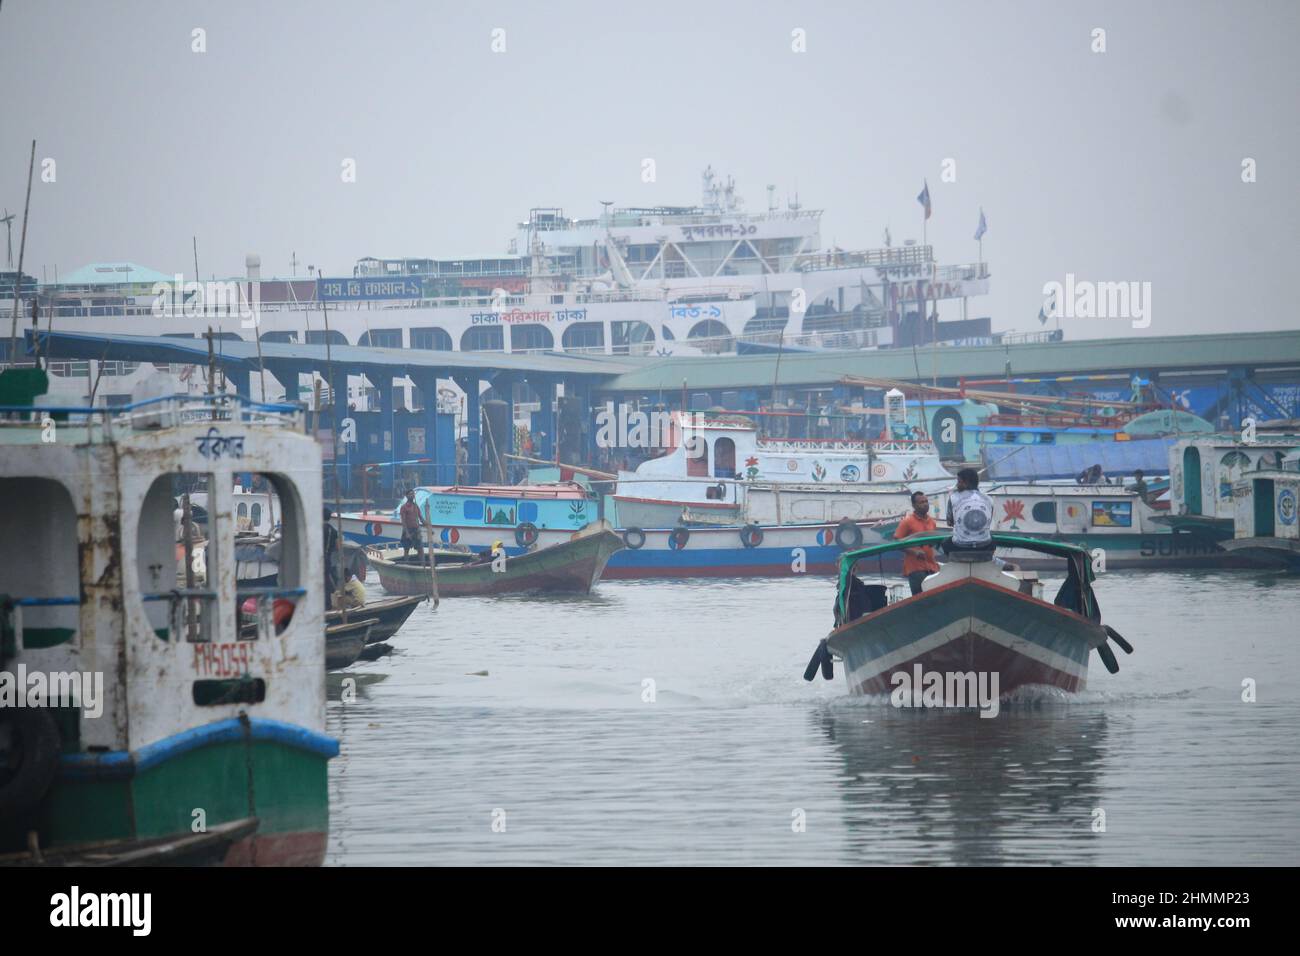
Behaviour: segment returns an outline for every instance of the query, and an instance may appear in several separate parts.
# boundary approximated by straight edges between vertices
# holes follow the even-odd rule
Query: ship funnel
[[[245,259],[247,279],[254,281],[260,280],[261,262],[260,255],[249,253]]]

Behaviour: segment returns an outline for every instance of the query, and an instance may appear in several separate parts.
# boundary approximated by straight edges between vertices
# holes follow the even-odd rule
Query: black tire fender
[[[10,734],[11,759],[13,752],[17,753],[17,765],[0,769],[0,820],[12,819],[37,807],[51,786],[58,768],[61,745],[59,731],[50,713],[43,708],[8,708],[6,713],[0,714],[0,727],[5,727]]]
[[[515,533],[515,539],[518,546],[526,548],[532,546],[538,539],[538,530],[536,526],[530,522],[524,522],[517,527]]]
[[[846,518],[840,521],[836,529],[835,538],[837,545],[844,551],[852,550],[861,546],[863,539],[862,529],[855,523]]]

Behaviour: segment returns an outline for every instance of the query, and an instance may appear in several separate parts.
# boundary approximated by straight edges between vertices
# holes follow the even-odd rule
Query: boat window
[[[723,478],[735,478],[736,474],[735,457],[735,445],[733,440],[727,437],[723,437],[716,440],[714,444],[714,477]]]
[[[539,515],[539,510],[536,502],[525,501],[520,503],[518,511],[520,521],[523,522],[537,523]]]
[[[605,343],[604,330],[603,324],[599,322],[579,322],[567,325],[562,336],[562,346],[565,351],[603,351]]]
[[[709,477],[709,452],[707,440],[702,436],[697,434],[686,440],[685,451],[688,477]]]
[[[1056,503],[1052,501],[1040,501],[1033,505],[1031,511],[1031,517],[1036,522],[1052,525],[1056,524]]]
[[[45,477],[0,478],[0,552],[7,556],[0,563],[0,592],[15,602],[22,601],[21,614],[22,634],[14,634],[15,614],[5,624],[0,655],[7,658],[18,650],[51,647],[75,641],[79,619],[80,583],[78,514],[68,490],[59,482]]]
[[[402,329],[374,329],[367,331],[361,335],[358,341],[359,346],[377,347],[398,349],[402,349]]]
[[[451,337],[444,329],[435,327],[410,328],[410,340],[412,349],[447,351],[453,351],[453,345]]]
[[[232,546],[235,529],[224,520],[212,495],[212,476],[200,473],[179,473],[159,476],[150,487],[141,504],[137,526],[136,559],[137,592],[151,631],[163,641],[211,642],[218,608],[215,593],[207,583],[219,581],[220,535],[228,535]],[[218,546],[209,545],[215,535]]]
[[[295,608],[302,597],[295,592],[305,586],[309,578],[303,568],[314,569],[319,580],[320,556],[306,554],[306,517],[295,487],[286,477],[277,474],[255,473],[252,477],[252,490],[266,497],[251,504],[253,530],[257,530],[265,513],[270,532],[268,536],[252,539],[259,550],[256,561],[246,568],[236,562],[237,588],[237,604],[244,622],[256,621],[260,610],[265,615],[263,626],[277,634],[286,631],[292,622]],[[354,568],[360,549],[343,552],[344,570]],[[256,624],[251,633],[240,634],[244,640],[256,634]]]
[[[1048,433],[1041,433],[1038,437],[1038,443],[1044,445],[1056,444],[1056,437],[1054,433],[1046,432]]]
[[[511,327],[511,348],[512,352],[532,350],[554,350],[554,338],[549,329],[542,325],[535,325],[522,324]]]
[[[493,351],[500,352],[504,351],[504,334],[501,326],[472,326],[463,333],[461,340],[461,351]]]
[[[463,515],[468,520],[477,521],[482,519],[484,512],[484,503],[480,500],[472,499],[464,501],[463,508]]]
[[[247,517],[248,513],[248,508],[247,503],[241,502],[237,507],[237,517],[242,518],[240,519]]]

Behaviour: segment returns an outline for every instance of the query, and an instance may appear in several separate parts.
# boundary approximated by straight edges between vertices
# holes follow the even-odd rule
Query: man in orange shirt
[[[928,545],[904,550],[903,573],[907,578],[913,595],[921,593],[923,580],[929,575],[939,571],[939,566],[935,558],[933,547]],[[904,517],[896,530],[895,538],[899,540],[923,533],[935,531],[937,526],[934,518],[929,515],[929,500],[923,492],[917,491],[912,494],[911,499],[913,511]]]

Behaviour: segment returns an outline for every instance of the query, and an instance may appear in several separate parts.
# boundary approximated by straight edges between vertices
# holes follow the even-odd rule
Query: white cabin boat
[[[328,830],[327,764],[338,744],[325,734],[324,615],[321,577],[321,454],[297,407],[257,405],[223,397],[200,400],[166,397],[117,408],[43,409],[37,403],[47,382],[41,369],[21,369],[33,384],[22,403],[0,407],[0,547],[9,559],[0,564],[0,674],[45,675],[52,693],[43,706],[13,706],[0,694],[0,763],[12,771],[0,779],[0,850],[65,854],[90,844],[142,852],[164,846],[175,864],[198,842],[207,862],[304,865],[322,862]],[[283,547],[278,588],[249,592],[235,578],[235,522],[230,489],[241,472],[266,474],[278,498]],[[205,584],[186,573],[174,528],[176,482],[207,483],[211,539]],[[240,628],[239,603],[252,596],[263,612],[253,630]],[[292,615],[277,628],[270,614],[272,602],[292,601]],[[229,834],[228,846],[193,838],[201,832]],[[13,377],[3,391],[14,403]]]
[[[1245,555],[1265,564],[1300,571],[1300,523],[1297,519],[1297,502],[1300,497],[1300,452],[1291,452],[1283,458],[1280,468],[1254,471],[1233,484],[1234,538],[1224,543],[1224,548],[1232,553]]]
[[[901,392],[892,389],[887,398],[885,434],[875,439],[777,439],[760,437],[755,423],[742,416],[711,416],[705,413],[675,413],[668,454],[644,462],[633,471],[620,470],[614,498],[619,525],[662,528],[678,522],[771,524],[876,517],[905,512],[910,491],[946,491],[953,487],[953,476],[944,466],[932,441],[916,432],[906,424]],[[780,498],[799,486],[802,501],[823,501],[821,517],[805,516],[780,508]],[[877,510],[863,511],[863,503],[852,504],[853,493],[887,492],[889,497],[867,496]],[[836,502],[852,511],[829,513],[824,509]]]
[[[1176,442],[1170,450],[1170,492],[1171,512],[1167,520],[1176,529],[1203,527],[1215,529],[1224,540],[1232,537],[1234,510],[1233,485],[1253,472],[1280,469],[1284,456],[1300,447],[1300,436],[1261,434],[1255,442],[1241,442],[1237,436],[1225,435],[1204,436]]]

